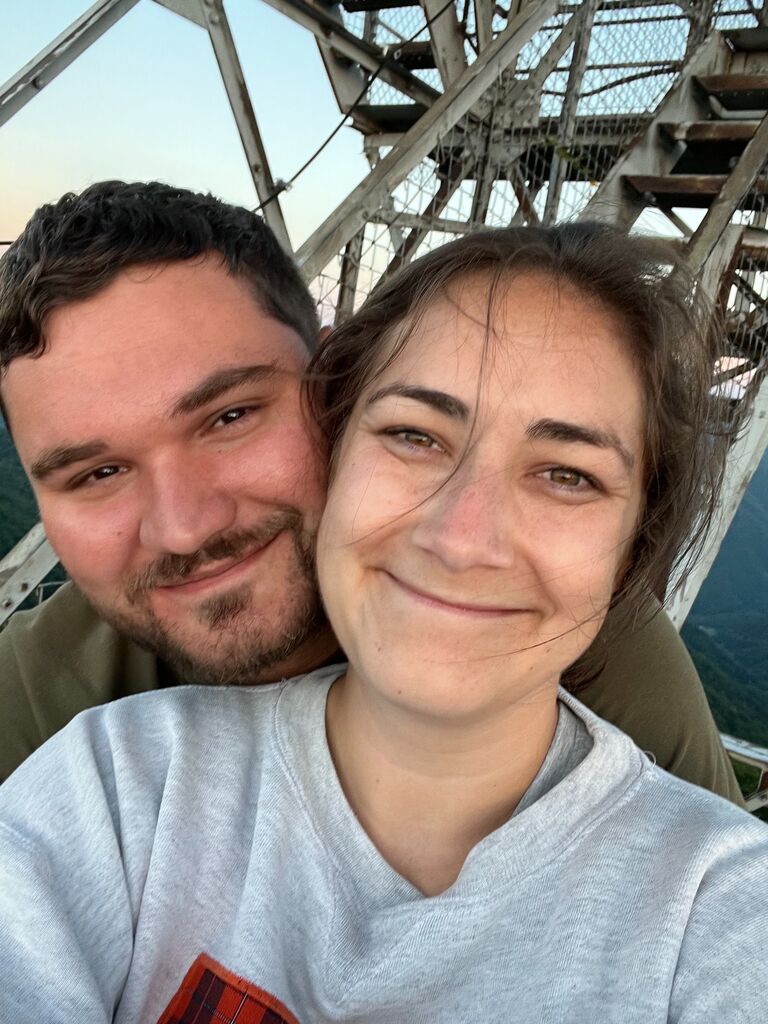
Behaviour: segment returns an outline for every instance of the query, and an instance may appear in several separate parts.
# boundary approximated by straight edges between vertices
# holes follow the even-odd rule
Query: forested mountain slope
[[[701,674],[717,719],[723,730],[768,747],[768,456],[764,456],[745,496],[682,633]]]
[[[12,442],[4,424],[0,421],[0,558],[21,539],[37,518],[36,505],[25,475],[20,465]]]

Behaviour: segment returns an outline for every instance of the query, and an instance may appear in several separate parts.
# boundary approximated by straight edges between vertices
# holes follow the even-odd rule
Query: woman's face
[[[435,301],[401,353],[358,400],[340,447],[318,541],[318,578],[331,622],[356,674],[387,699],[421,712],[457,718],[482,714],[550,688],[596,636],[627,555],[642,503],[644,395],[618,321],[594,299],[542,275],[529,273],[514,279],[495,305],[492,337],[486,340],[487,280],[476,277],[455,285],[450,295]]]

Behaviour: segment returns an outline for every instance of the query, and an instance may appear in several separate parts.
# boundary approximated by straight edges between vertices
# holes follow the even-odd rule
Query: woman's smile
[[[457,595],[442,597],[427,588],[414,586],[390,571],[381,570],[384,576],[413,602],[428,608],[454,615],[483,619],[504,618],[530,613],[530,609],[515,607],[501,607],[462,599]]]

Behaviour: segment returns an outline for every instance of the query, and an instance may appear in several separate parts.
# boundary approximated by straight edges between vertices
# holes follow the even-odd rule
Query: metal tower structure
[[[682,625],[768,441],[768,0],[341,0],[252,0],[267,3],[314,35],[341,114],[359,133],[371,172],[294,252],[326,321],[340,322],[358,306],[379,280],[424,252],[477,227],[592,217],[674,238],[725,319],[721,360],[713,369],[713,387],[731,402],[752,402],[750,426],[732,447],[720,519],[711,533],[705,558],[670,607],[675,623]],[[287,249],[292,249],[279,198],[286,184],[273,179],[222,0],[100,0],[0,89],[0,127],[102,35],[139,2],[157,3],[199,26],[210,38],[264,217]],[[39,525],[0,562],[0,624],[56,563]]]

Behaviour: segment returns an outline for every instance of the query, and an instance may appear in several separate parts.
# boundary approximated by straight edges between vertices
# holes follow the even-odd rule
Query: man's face
[[[12,361],[1,384],[13,434],[36,494],[47,535],[72,578],[105,619],[170,662],[182,678],[202,682],[256,683],[307,670],[330,653],[334,645],[319,609],[312,565],[314,538],[324,498],[325,464],[300,402],[300,376],[309,354],[296,332],[262,312],[247,283],[230,275],[215,258],[128,269],[94,297],[55,309],[46,323],[47,349],[40,358],[23,357]]]

